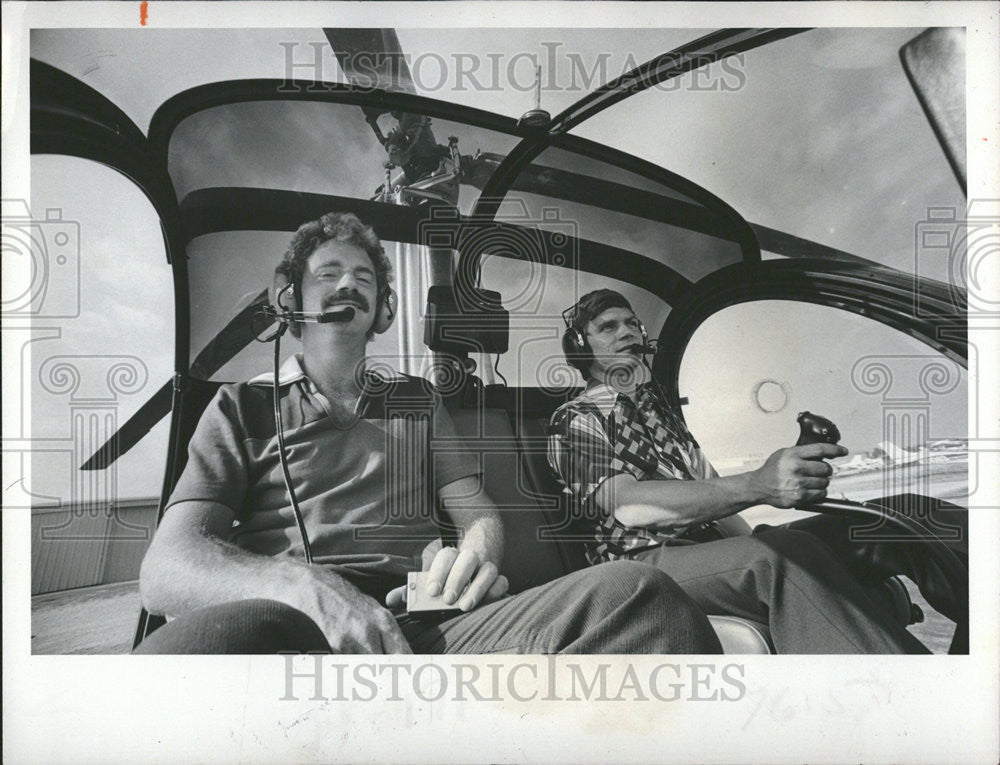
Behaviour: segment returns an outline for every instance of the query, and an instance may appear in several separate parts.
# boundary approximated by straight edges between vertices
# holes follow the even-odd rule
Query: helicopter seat
[[[468,452],[477,455],[483,468],[482,490],[498,507],[505,529],[505,552],[501,570],[510,581],[513,594],[585,567],[584,542],[590,538],[588,531],[573,522],[559,486],[547,463],[546,447],[549,416],[567,397],[537,388],[511,388],[504,386],[484,386],[475,378],[470,377],[468,383],[458,392],[443,399]],[[727,654],[766,654],[775,652],[766,625],[736,617],[710,615],[709,619]]]

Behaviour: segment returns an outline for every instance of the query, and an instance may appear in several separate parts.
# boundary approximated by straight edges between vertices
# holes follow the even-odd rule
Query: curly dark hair
[[[321,245],[328,241],[335,240],[358,246],[368,254],[374,268],[378,300],[385,293],[392,278],[392,266],[375,231],[352,213],[330,212],[313,221],[301,225],[295,233],[281,261],[275,268],[275,272],[285,275],[294,286],[296,295],[301,295],[301,283],[307,260]]]

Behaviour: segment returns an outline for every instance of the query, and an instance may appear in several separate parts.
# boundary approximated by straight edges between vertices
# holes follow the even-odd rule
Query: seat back
[[[451,396],[444,400],[458,433],[464,440],[469,452],[477,458],[483,471],[481,490],[497,506],[503,522],[505,534],[505,552],[501,569],[510,582],[511,592],[515,593],[550,581],[575,570],[561,541],[546,531],[558,527],[560,519],[558,496],[552,494],[549,487],[540,489],[535,472],[539,443],[532,443],[527,450],[514,432],[510,412],[498,407],[481,406],[482,398],[476,397]],[[474,508],[479,498],[473,497],[468,502]]]

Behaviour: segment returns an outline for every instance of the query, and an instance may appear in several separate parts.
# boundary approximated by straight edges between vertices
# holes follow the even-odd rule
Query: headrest
[[[509,341],[509,313],[502,306],[500,293],[494,291],[464,287],[460,291],[449,285],[429,287],[425,323],[424,342],[427,347],[436,352],[453,353],[481,352],[489,355],[507,352]]]

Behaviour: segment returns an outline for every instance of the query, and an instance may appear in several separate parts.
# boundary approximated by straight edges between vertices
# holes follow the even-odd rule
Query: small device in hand
[[[458,614],[461,610],[456,603],[450,605],[445,603],[442,593],[432,596],[428,594],[427,589],[429,578],[429,572],[409,572],[407,576],[407,586],[406,595],[407,613],[417,617],[434,617]]]

